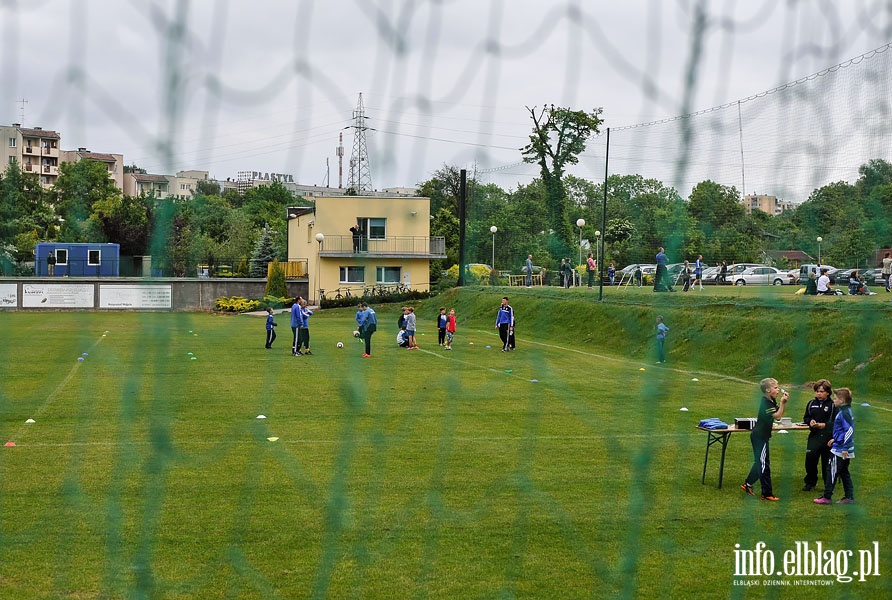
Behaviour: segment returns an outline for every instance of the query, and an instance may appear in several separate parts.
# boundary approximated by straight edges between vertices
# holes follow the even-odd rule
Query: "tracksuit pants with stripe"
[[[753,448],[754,462],[749,474],[746,479],[746,483],[752,485],[758,478],[761,483],[761,496],[769,496],[773,495],[770,466],[769,439],[762,439],[751,435],[751,443]]]

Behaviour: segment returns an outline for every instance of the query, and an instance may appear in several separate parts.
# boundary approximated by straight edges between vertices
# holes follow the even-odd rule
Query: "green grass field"
[[[372,359],[361,359],[362,345],[352,337],[354,310],[318,311],[311,321],[314,357],[292,358],[287,314],[277,316],[279,338],[270,352],[263,348],[263,317],[201,314],[0,312],[0,443],[14,442],[0,456],[0,598],[568,598],[815,597],[890,598],[892,374],[892,305],[887,297],[802,299],[789,288],[723,288],[685,294],[654,294],[647,290],[607,290],[603,304],[588,290],[475,288],[418,303],[420,352],[396,348],[396,307],[379,306]],[[856,456],[852,466],[857,505],[819,506],[801,489],[806,432],[774,435],[770,447],[777,503],[760,502],[737,489],[752,464],[748,435],[735,433],[727,449],[724,488],[717,489],[719,447],[712,448],[705,486],[701,482],[706,434],[694,428],[701,418],[755,416],[760,377],[775,376],[791,391],[790,414],[797,421],[812,394],[807,382],[824,377],[855,392]],[[879,574],[845,583],[832,576],[735,577],[735,545],[750,551],[763,541],[782,569],[784,554],[801,542],[853,553],[846,573],[859,570],[859,550],[871,550],[878,541]],[[518,317],[518,351],[501,354],[493,325],[498,298],[509,292]],[[453,352],[438,349],[434,321],[439,305],[456,306],[460,323]],[[663,314],[671,329],[666,366],[654,365],[653,332],[655,314]]]

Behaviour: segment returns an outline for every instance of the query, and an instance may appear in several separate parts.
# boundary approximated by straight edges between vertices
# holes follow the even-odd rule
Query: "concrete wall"
[[[195,278],[128,278],[114,277],[98,278],[80,277],[76,278],[42,277],[18,278],[5,277],[0,279],[0,310],[127,310],[127,308],[104,308],[100,289],[118,286],[124,288],[137,289],[149,287],[170,289],[170,308],[156,309],[133,309],[142,310],[198,311],[214,310],[214,300],[220,297],[239,296],[257,300],[265,295],[266,279],[218,278],[203,279]],[[286,281],[289,297],[303,296],[308,298],[308,283],[306,278]],[[49,301],[35,306],[25,300],[25,295],[33,290]],[[89,298],[92,286],[92,306],[83,306],[83,298]],[[66,287],[76,291],[71,294],[67,293]],[[70,301],[72,306],[65,306]]]

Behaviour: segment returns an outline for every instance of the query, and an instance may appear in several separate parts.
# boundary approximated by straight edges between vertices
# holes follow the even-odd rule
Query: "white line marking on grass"
[[[30,417],[33,418],[39,422],[39,418],[46,412],[52,402],[68,384],[79,370],[85,362],[76,360],[66,376],[46,398],[38,408]],[[14,437],[10,438],[13,442],[23,437],[23,433],[27,428],[24,423],[16,432]],[[102,340],[101,336],[89,348],[91,352]]]

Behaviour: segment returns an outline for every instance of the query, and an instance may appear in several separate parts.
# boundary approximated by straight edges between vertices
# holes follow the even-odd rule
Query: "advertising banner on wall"
[[[0,284],[0,308],[16,308],[18,299],[17,290],[17,284]]]
[[[100,285],[99,292],[99,309],[171,309],[172,305],[171,285]]]
[[[94,286],[90,284],[23,284],[22,308],[94,308]]]

